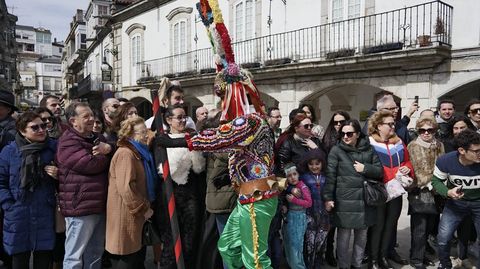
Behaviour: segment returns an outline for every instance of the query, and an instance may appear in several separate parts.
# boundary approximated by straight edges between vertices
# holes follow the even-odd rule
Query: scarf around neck
[[[146,182],[147,188],[148,198],[150,202],[154,201],[156,197],[156,192],[155,192],[157,184],[158,179],[153,158],[147,146],[143,144],[132,139],[129,139],[129,141],[139,153],[142,159],[146,178]]]
[[[29,191],[32,192],[36,189],[35,188],[45,176],[45,174],[43,171],[44,165],[41,160],[40,156],[40,152],[47,146],[47,139],[43,142],[31,142],[29,141],[18,133],[16,133],[15,141],[18,147],[22,157],[22,161],[20,173],[21,184],[20,187]]]

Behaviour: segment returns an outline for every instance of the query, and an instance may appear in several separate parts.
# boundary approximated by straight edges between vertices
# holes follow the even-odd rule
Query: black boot
[[[403,265],[408,265],[409,263],[406,259],[402,258],[395,250],[390,257],[389,256],[390,260],[391,260],[398,264]]]
[[[329,266],[330,265],[332,267],[337,267],[337,263],[336,258],[333,252],[334,251],[327,251],[325,254],[325,260]]]
[[[383,257],[378,260],[378,264],[380,268],[381,269],[393,269],[393,267],[385,257]]]

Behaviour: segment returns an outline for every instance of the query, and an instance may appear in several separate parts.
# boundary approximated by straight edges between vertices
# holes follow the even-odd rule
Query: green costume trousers
[[[229,269],[236,269],[244,267],[247,269],[255,269],[259,268],[266,269],[272,268],[270,259],[267,255],[268,245],[268,238],[270,223],[277,209],[278,200],[277,196],[272,198],[255,202],[251,204],[240,204],[237,200],[237,205],[231,214],[218,242],[218,248],[224,262]],[[252,209],[252,205],[255,216],[255,220],[257,235],[254,239],[252,224],[251,213]],[[254,246],[254,241],[257,241],[257,255],[255,255]],[[259,267],[256,266],[258,260]]]

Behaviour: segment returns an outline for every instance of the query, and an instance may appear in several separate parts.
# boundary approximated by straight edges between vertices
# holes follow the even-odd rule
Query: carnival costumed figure
[[[260,95],[248,72],[240,69],[234,60],[230,38],[224,24],[217,0],[202,0],[196,6],[206,27],[211,42],[216,55],[217,75],[214,87],[216,94],[222,98],[222,125],[217,129],[210,129],[192,137],[186,137],[189,149],[210,152],[229,152],[229,170],[232,183],[236,188],[239,194],[237,205],[231,214],[218,243],[218,247],[224,261],[230,269],[240,268],[244,267],[248,269],[271,268],[271,262],[267,255],[269,226],[277,208],[278,200],[278,183],[273,172],[273,154],[274,138],[266,119],[263,104],[260,99]]]

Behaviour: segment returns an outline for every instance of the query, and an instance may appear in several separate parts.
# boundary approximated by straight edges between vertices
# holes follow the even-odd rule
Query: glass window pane
[[[253,22],[254,22],[253,6],[253,2],[252,0],[248,0],[244,3],[246,4],[245,13],[245,38],[248,39],[253,38],[254,36]]]
[[[243,19],[244,21],[243,13],[244,15],[243,6],[243,2],[238,4],[237,4],[235,8],[235,41],[239,41],[243,40]]]

